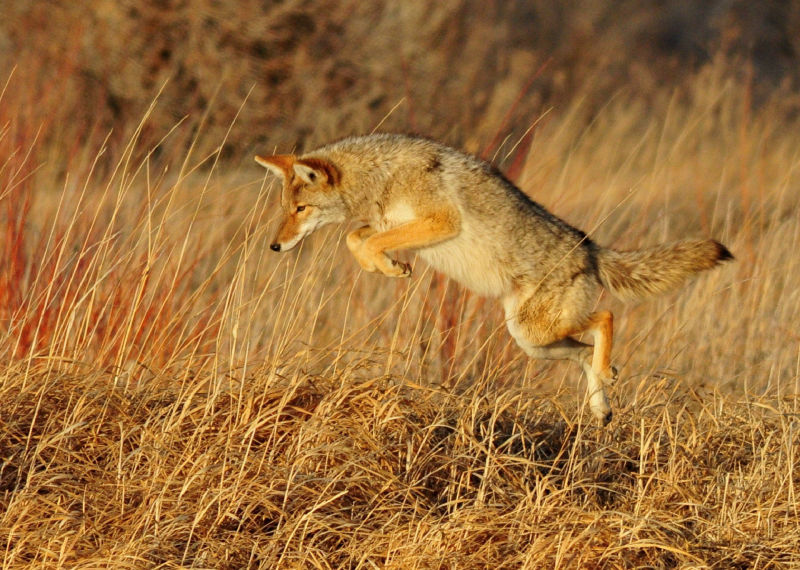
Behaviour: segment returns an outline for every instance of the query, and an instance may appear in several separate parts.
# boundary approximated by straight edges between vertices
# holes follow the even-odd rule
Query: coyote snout
[[[348,138],[301,156],[289,155],[255,157],[257,161],[282,179],[281,203],[285,216],[270,249],[285,252],[325,224],[356,220],[363,225],[347,235],[346,244],[363,269],[393,277],[408,277],[412,268],[390,257],[392,251],[413,250],[433,267],[481,295],[502,299],[508,330],[531,358],[572,360],[582,367],[587,377],[590,409],[601,422],[607,423],[612,415],[603,384],[617,376],[610,360],[614,321],[611,312],[593,310],[602,286],[621,299],[642,298],[678,287],[692,276],[733,257],[723,245],[710,239],[688,239],[637,251],[617,251],[596,245],[588,236],[545,210],[489,165],[477,159],[427,139],[387,134]],[[583,344],[573,337],[586,333],[594,339],[594,345]]]

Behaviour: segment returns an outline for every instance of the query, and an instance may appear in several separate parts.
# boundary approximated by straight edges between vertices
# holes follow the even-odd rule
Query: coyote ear
[[[295,174],[307,183],[312,184],[322,180],[334,185],[338,183],[339,179],[339,172],[335,165],[328,160],[317,158],[304,158],[296,161],[293,165]]]
[[[255,161],[269,170],[274,174],[285,180],[292,172],[292,167],[295,162],[295,155],[275,155],[267,157],[256,156]]]

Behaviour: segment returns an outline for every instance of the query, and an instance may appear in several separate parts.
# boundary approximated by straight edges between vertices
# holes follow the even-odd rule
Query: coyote
[[[616,369],[610,364],[613,324],[612,312],[593,310],[602,286],[621,299],[641,298],[675,288],[692,275],[733,257],[726,247],[711,239],[687,239],[636,251],[605,249],[528,197],[490,164],[428,139],[395,134],[376,134],[347,138],[302,155],[257,156],[254,160],[282,179],[281,205],[286,215],[270,248],[276,252],[289,250],[322,225],[355,220],[364,225],[346,235],[347,245],[362,269],[392,277],[409,277],[411,266],[393,259],[386,252],[413,250],[432,267],[480,295],[502,299],[508,331],[527,354],[534,359],[572,360],[581,365],[587,377],[590,408],[596,418],[605,425],[613,417],[603,384],[616,378]],[[571,337],[587,332],[595,341],[591,346]]]

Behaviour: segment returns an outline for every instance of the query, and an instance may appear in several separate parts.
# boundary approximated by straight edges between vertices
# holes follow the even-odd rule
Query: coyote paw
[[[605,426],[609,424],[613,417],[613,413],[604,392],[601,397],[591,402],[590,407],[593,414],[601,426]]]
[[[602,372],[599,372],[598,375],[604,384],[613,384],[618,378],[618,371],[616,367],[612,365],[609,368]]]
[[[385,275],[392,277],[405,278],[410,277],[412,270],[410,264],[402,262],[395,260],[390,260],[390,265],[383,271]]]

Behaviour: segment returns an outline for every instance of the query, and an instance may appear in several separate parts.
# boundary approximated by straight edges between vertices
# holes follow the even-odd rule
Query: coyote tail
[[[601,282],[613,295],[623,300],[631,300],[644,298],[676,288],[694,274],[714,267],[720,263],[734,258],[729,250],[719,242],[712,240],[688,239],[639,250],[631,251],[618,251],[601,248],[598,253],[598,273]]]

